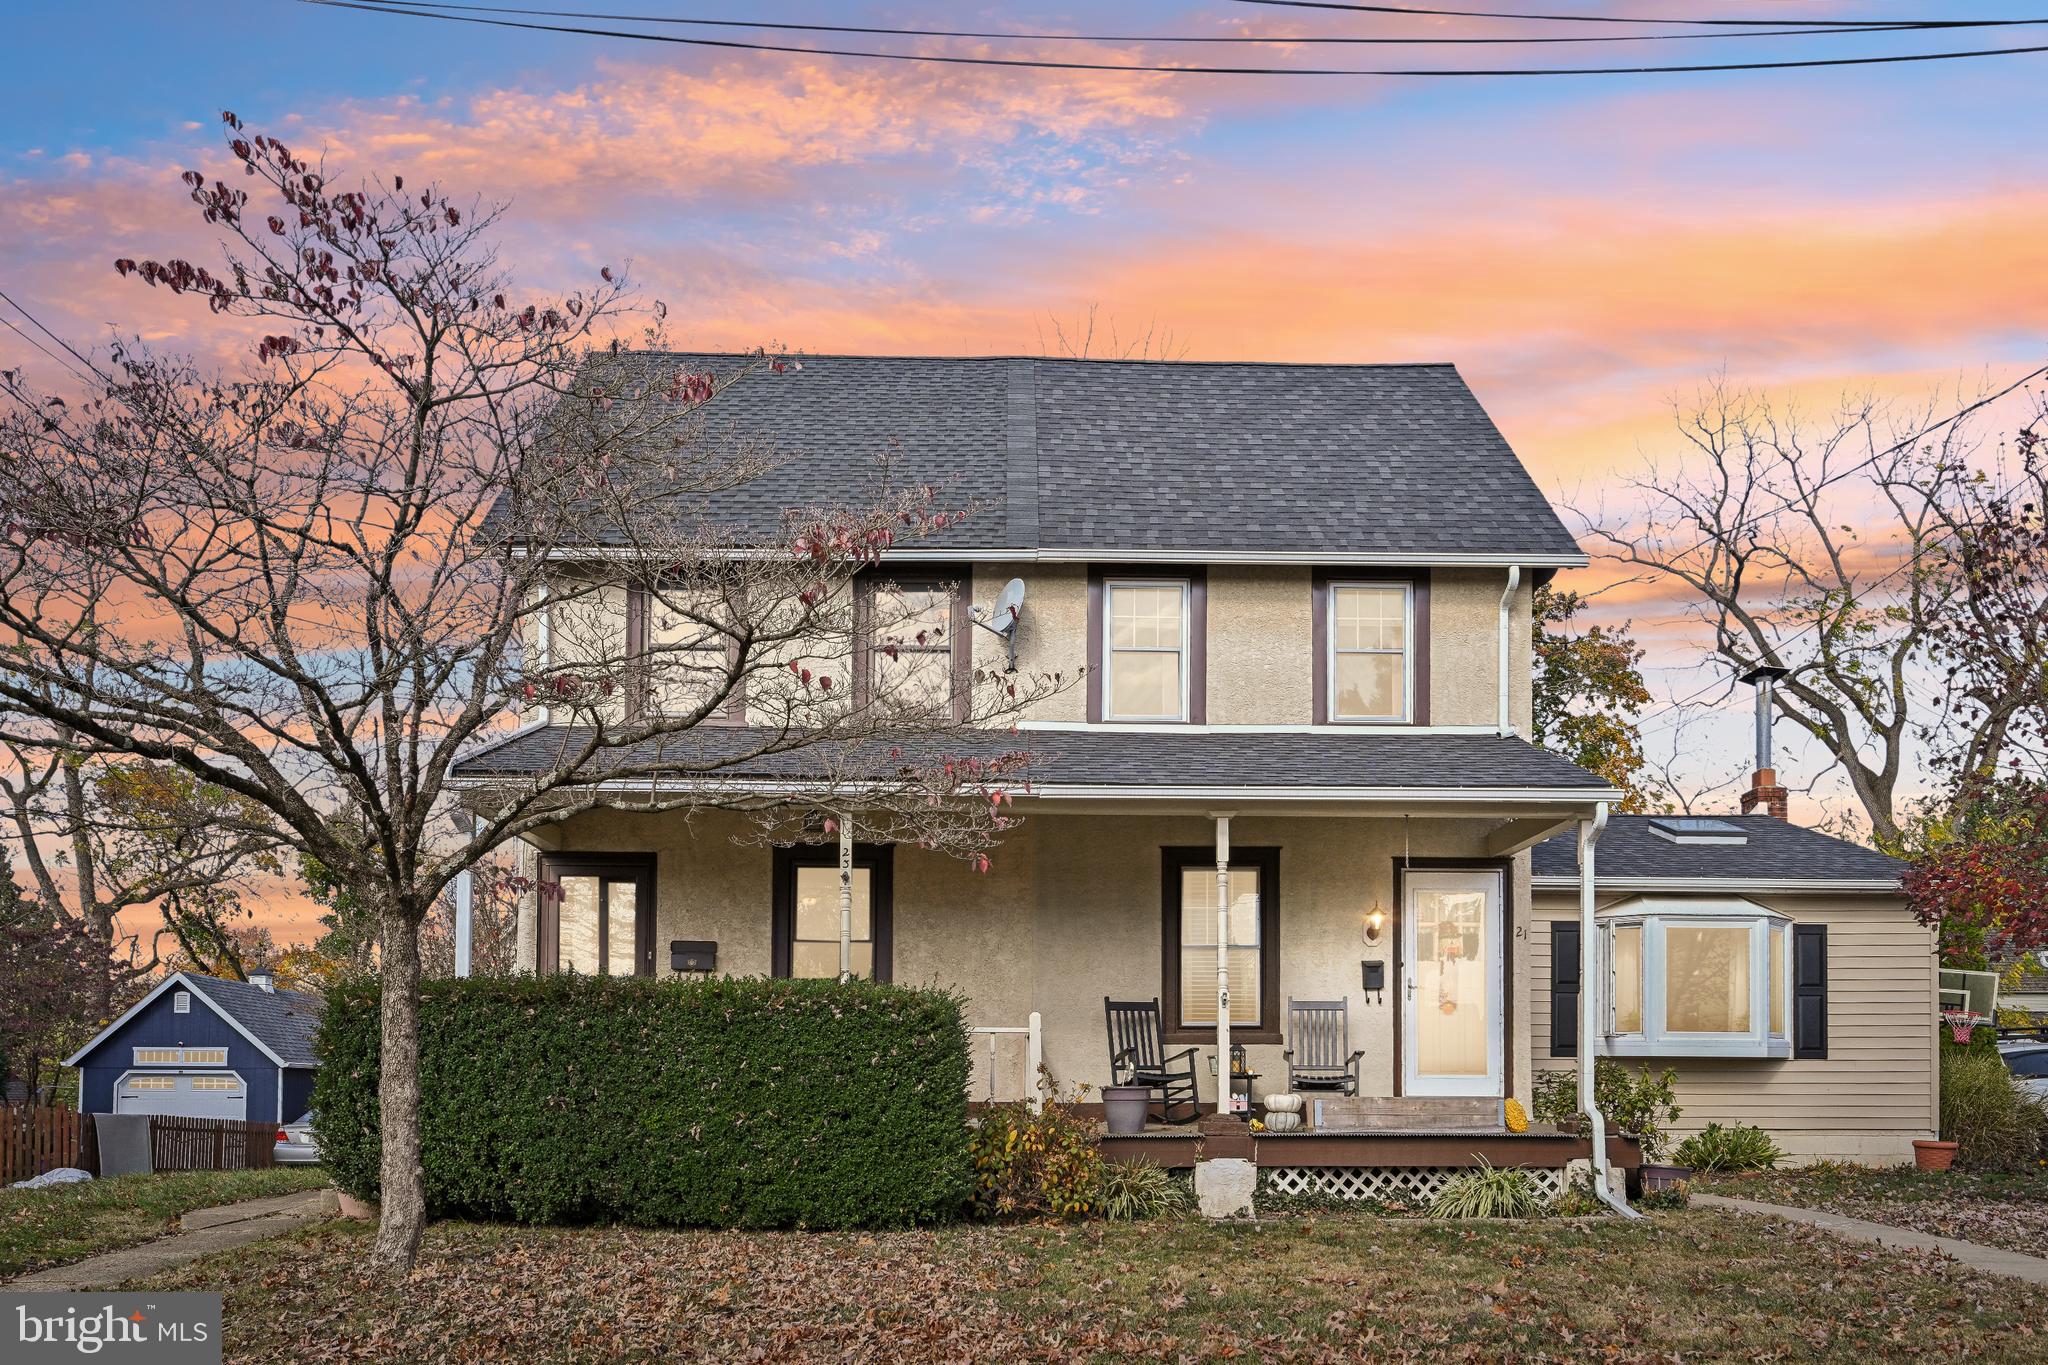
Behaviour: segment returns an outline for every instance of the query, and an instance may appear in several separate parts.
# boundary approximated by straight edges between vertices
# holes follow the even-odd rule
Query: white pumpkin
[[[1290,1110],[1268,1112],[1264,1121],[1268,1130],[1274,1132],[1285,1132],[1299,1130],[1304,1125],[1301,1113]]]
[[[1270,1114],[1298,1114],[1303,1107],[1303,1097],[1297,1094],[1282,1093],[1267,1095],[1262,1098],[1263,1107]]]

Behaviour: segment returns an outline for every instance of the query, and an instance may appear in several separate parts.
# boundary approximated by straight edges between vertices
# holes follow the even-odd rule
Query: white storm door
[[[1403,1092],[1408,1095],[1492,1097],[1501,1095],[1504,1050],[1502,904],[1502,877],[1498,871],[1411,871],[1407,873],[1403,937]]]

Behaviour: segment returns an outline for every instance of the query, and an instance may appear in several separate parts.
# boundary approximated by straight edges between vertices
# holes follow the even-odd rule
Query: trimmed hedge
[[[439,1215],[538,1223],[613,1221],[648,1226],[843,1228],[910,1225],[957,1218],[973,1192],[966,1099],[971,1068],[961,1001],[943,992],[864,982],[719,979],[692,982],[553,976],[429,981],[421,1002],[422,1155],[429,1211]],[[379,1184],[379,988],[364,979],[331,990],[316,1047],[321,1060],[314,1100],[323,1158],[342,1190],[374,1200]]]

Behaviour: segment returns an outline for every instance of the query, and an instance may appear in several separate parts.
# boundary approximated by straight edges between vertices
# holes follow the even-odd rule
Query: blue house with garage
[[[317,1062],[311,1048],[323,1005],[318,995],[277,989],[268,974],[254,974],[247,983],[182,972],[169,976],[65,1062],[80,1069],[80,1109],[86,1112],[236,1119],[285,1123],[307,1112]]]

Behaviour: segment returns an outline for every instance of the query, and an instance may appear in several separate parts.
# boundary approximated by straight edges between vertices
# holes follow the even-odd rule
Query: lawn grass
[[[191,1210],[324,1186],[328,1181],[318,1167],[277,1167],[255,1171],[191,1172],[125,1176],[42,1189],[0,1189],[0,1279],[146,1241],[165,1233],[179,1215]]]
[[[1362,1359],[1841,1360],[1916,1358],[2048,1361],[2048,1346],[2026,1292],[1936,1258],[1841,1242],[1814,1231],[1699,1210],[1627,1225],[1611,1220],[1455,1224],[1340,1214],[1217,1226],[1194,1220],[1115,1225],[966,1227],[888,1234],[749,1234],[437,1224],[429,1233],[419,1271],[402,1285],[383,1282],[366,1264],[367,1226],[334,1223],[209,1259],[148,1285],[224,1292],[227,1359],[301,1362],[314,1341],[322,1359],[440,1361],[836,1360],[941,1361],[1212,1359],[1315,1361]]]
[[[2048,1256],[2048,1164],[2017,1172],[1921,1172],[1910,1166],[1874,1167],[1837,1163],[1824,1163],[1786,1170],[1714,1177],[1697,1185],[1701,1191],[1766,1202],[1813,1208],[1941,1236],[1953,1237],[2035,1256]]]

